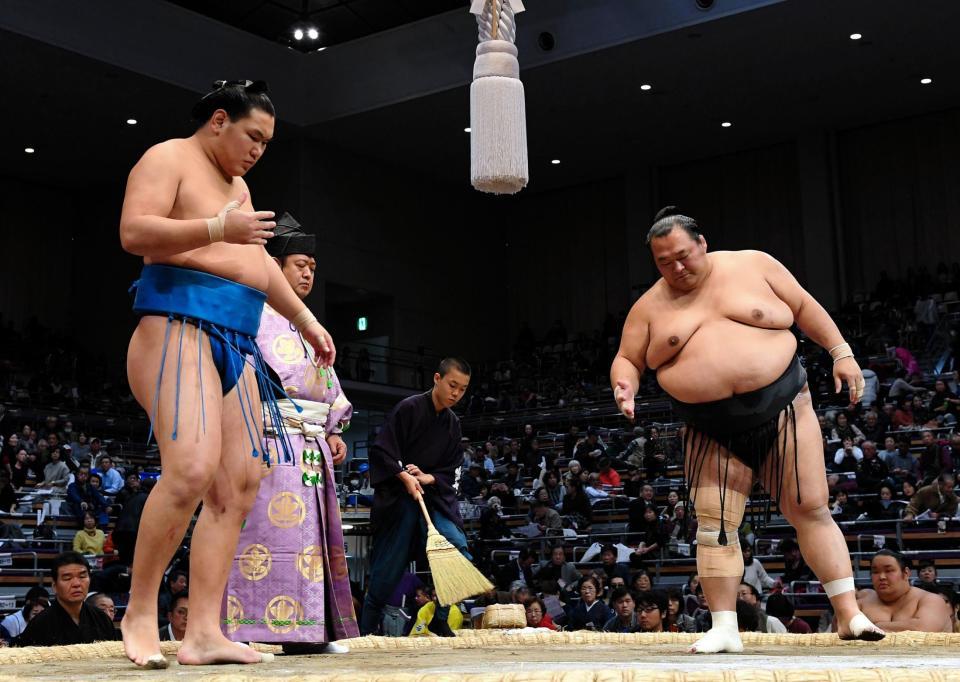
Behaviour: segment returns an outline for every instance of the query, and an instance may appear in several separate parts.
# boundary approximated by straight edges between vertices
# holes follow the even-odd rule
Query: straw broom
[[[438,599],[442,606],[448,606],[473,596],[493,590],[493,586],[460,551],[449,542],[434,526],[421,495],[416,495],[428,527],[426,553],[431,570]]]

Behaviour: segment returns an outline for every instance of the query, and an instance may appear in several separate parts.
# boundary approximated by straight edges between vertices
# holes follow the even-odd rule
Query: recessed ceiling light
[[[920,79],[920,83],[925,85],[930,84],[932,83],[932,79],[928,77],[927,77]]]
[[[558,159],[553,159],[551,162],[551,164],[555,165],[559,165],[560,164],[560,160]]]
[[[317,29],[312,27],[307,30],[307,35],[311,40],[315,40],[319,38],[319,33]]]
[[[35,149],[31,147],[26,147],[25,149],[24,147],[24,152],[28,154],[33,154],[35,151]]]
[[[732,122],[728,121],[725,121],[721,123],[721,126],[724,128],[728,128],[732,126]]]
[[[137,119],[132,118],[128,118],[126,121],[127,124],[132,126],[133,125],[137,125],[138,122]]]
[[[317,52],[321,52],[328,48],[325,47],[327,46],[321,46],[316,49]]]
[[[302,29],[298,28],[293,33],[295,40],[299,41],[303,39],[304,35],[304,33]]]
[[[640,86],[641,91],[648,91],[652,89],[652,85],[648,84],[645,83]]]
[[[849,38],[854,41],[859,40],[863,37],[861,33],[853,33],[851,34],[850,34]]]
[[[464,130],[464,132],[469,133],[473,130],[472,129],[471,127],[465,127]]]

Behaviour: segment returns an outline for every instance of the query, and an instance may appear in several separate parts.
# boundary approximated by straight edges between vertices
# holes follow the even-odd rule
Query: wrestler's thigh
[[[220,464],[211,492],[222,502],[227,498],[238,504],[250,504],[257,491],[262,474],[263,437],[263,417],[255,371],[247,364],[242,377],[222,401],[222,440]],[[252,455],[256,443],[257,456]]]
[[[793,439],[787,431],[786,447],[783,453],[783,488],[778,504],[781,513],[788,517],[793,513],[801,513],[825,506],[829,499],[820,426],[813,408],[809,391],[802,391],[793,402],[796,418],[796,458]],[[775,485],[776,478],[771,479],[775,458],[771,456],[767,460],[762,471],[762,481],[767,482],[773,480]],[[781,433],[779,443],[783,443],[783,434],[788,425],[784,416],[781,420]],[[798,477],[801,503],[797,502]],[[767,491],[774,495],[776,491]]]
[[[221,386],[206,337],[195,326],[177,321],[170,323],[158,400],[157,381],[160,373],[168,322],[165,317],[149,316],[142,318],[130,341],[127,360],[128,379],[132,393],[149,417],[154,417],[153,432],[159,446],[164,476],[184,477],[192,481],[208,480],[219,459],[220,446]]]
[[[748,497],[753,485],[753,472],[748,466],[713,440],[699,433],[694,433],[688,438],[684,459],[685,476],[690,487],[718,487],[723,480],[726,484],[726,489],[737,491]]]

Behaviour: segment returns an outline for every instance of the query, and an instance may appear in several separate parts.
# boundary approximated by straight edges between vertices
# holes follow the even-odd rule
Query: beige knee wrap
[[[742,577],[744,570],[744,566],[738,533],[745,509],[746,497],[735,490],[725,490],[723,502],[723,522],[721,527],[721,513],[720,492],[716,486],[691,488],[698,520],[697,545],[697,567],[700,577]],[[722,546],[719,540],[721,528],[725,532],[727,544]]]

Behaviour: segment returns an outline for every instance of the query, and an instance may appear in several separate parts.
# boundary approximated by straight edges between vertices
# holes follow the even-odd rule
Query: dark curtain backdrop
[[[868,290],[875,286],[880,271],[885,270],[893,277],[903,276],[909,266],[924,264],[933,272],[938,262],[960,261],[960,110],[955,109],[843,132],[838,138],[838,147],[844,240],[849,291]]]

